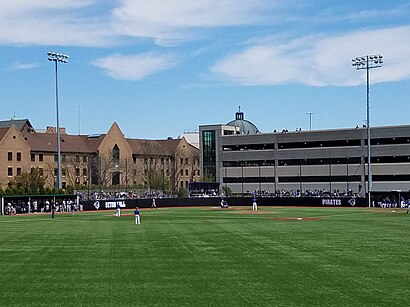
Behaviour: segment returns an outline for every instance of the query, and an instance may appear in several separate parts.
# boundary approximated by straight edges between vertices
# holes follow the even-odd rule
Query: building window
[[[11,177],[13,176],[13,170],[10,166],[8,169],[8,176]]]
[[[189,184],[189,182],[187,180],[185,183],[186,186],[184,187],[188,188]]]
[[[16,170],[16,174],[17,176],[21,175],[21,168],[17,168]]]
[[[77,177],[80,176],[80,169],[78,168],[76,168],[75,171]]]
[[[203,164],[203,168],[204,176],[206,176],[208,180],[212,181],[216,181],[216,142],[215,131],[202,131]]]
[[[83,162],[87,162],[88,161],[87,156],[83,156]]]
[[[76,162],[79,163],[80,161],[80,156],[78,155],[76,155]]]
[[[38,170],[41,177],[42,175],[43,177],[43,168],[39,168]]]
[[[67,184],[65,183],[67,182],[62,182],[62,188],[65,189],[66,189]]]
[[[31,155],[31,161],[33,161],[34,163],[35,159],[35,155],[33,152]]]
[[[87,168],[83,168],[83,176],[87,176]]]
[[[168,168],[166,171],[166,175],[169,176],[170,176],[170,172]]]
[[[117,144],[116,143],[112,150],[112,157],[113,161],[118,162],[120,158],[120,150]]]
[[[39,161],[43,161],[44,159],[44,158],[43,154],[39,154]]]
[[[16,160],[20,162],[21,160],[21,152],[17,152],[16,156]]]
[[[12,161],[13,152],[12,154],[12,152],[8,152],[8,161]]]
[[[185,164],[188,164],[188,158],[185,158]]]
[[[66,169],[64,168],[60,171],[62,172],[62,176],[66,176]]]
[[[56,167],[54,170],[54,176],[58,176],[58,170]]]
[[[180,164],[183,165],[183,158],[180,158]]]
[[[187,168],[185,171],[185,176],[188,176],[189,172],[189,170]]]
[[[137,160],[137,159],[134,155],[133,160],[133,164],[136,164]]]
[[[54,162],[58,162],[58,155],[56,154],[54,154]]]

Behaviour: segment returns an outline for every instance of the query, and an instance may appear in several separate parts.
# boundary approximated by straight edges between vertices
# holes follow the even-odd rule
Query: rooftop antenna
[[[312,128],[312,115],[316,114],[313,112],[307,112],[306,115],[309,115],[309,129],[311,132]]]
[[[81,124],[80,115],[80,105],[78,105],[78,135],[80,135],[80,122]]]

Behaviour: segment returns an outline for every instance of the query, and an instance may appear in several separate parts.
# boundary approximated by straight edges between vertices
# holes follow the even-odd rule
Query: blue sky
[[[410,83],[410,1],[244,0],[81,0],[14,0],[0,2],[0,120],[10,119],[15,112],[17,118],[28,118],[36,129],[56,124],[55,106],[54,65],[46,59],[48,50],[70,55],[69,64],[59,64],[60,126],[66,127],[69,134],[106,133],[113,122],[117,122],[126,137],[158,139],[170,136],[176,137],[184,130],[196,130],[200,124],[225,123],[233,119],[239,105],[245,113],[245,118],[255,123],[262,132],[296,128],[309,129],[309,116],[305,113],[313,111],[312,122],[313,130],[361,126],[366,116],[365,70],[357,71],[351,66],[351,58],[368,54],[383,54],[385,66],[371,71],[371,124],[375,126],[408,124]]]

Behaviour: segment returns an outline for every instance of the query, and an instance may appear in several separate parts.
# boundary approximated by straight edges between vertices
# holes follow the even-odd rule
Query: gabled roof
[[[107,134],[100,134],[98,135],[92,135],[84,136],[86,135],[81,136],[81,137],[86,144],[91,152],[97,152],[100,145],[104,139],[106,135]]]
[[[157,142],[167,150],[168,152],[173,153],[177,150],[178,146],[181,141],[181,139],[169,139],[165,140],[158,140]]]
[[[0,142],[13,124],[20,132],[22,136],[26,141],[31,151],[40,152],[57,152],[56,129],[48,129],[43,133],[38,133],[29,131],[21,130],[25,125],[30,128],[32,124],[27,120],[12,120],[8,121],[0,121],[4,127],[0,127]],[[188,148],[198,151],[199,150],[187,142],[185,138],[179,139],[156,140],[136,139],[126,139],[127,142],[133,154],[139,155],[156,156],[174,156],[181,144],[187,144]],[[62,153],[98,153],[99,149],[106,138],[107,134],[89,135],[71,135],[64,133],[60,133],[60,148]],[[114,123],[109,132],[114,129],[118,129],[122,133],[117,124]]]
[[[0,128],[10,128],[13,124],[16,125],[17,129],[21,131],[26,124],[31,128],[33,128],[31,124],[28,119],[23,119],[19,120],[10,120],[0,121]]]
[[[0,128],[0,141],[3,139],[9,129],[10,128]]]
[[[172,155],[174,154],[180,140],[156,140],[134,139],[127,139],[127,140],[131,147],[133,154],[142,155]]]
[[[32,151],[53,152],[57,152],[57,143],[56,134],[52,133],[28,133],[23,135],[30,147]],[[61,149],[60,147],[61,152],[82,153],[91,153],[95,152],[90,147],[85,140],[84,136],[68,135],[60,135],[61,142],[60,143]]]

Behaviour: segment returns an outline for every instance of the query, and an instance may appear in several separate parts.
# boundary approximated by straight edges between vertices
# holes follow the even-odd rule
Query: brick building
[[[165,189],[175,192],[182,187],[186,188],[189,182],[199,180],[199,150],[188,143],[185,138],[177,139],[155,140],[130,139],[125,137],[117,123],[113,123],[107,134],[89,135],[69,135],[64,128],[60,128],[61,162],[61,177],[63,188],[70,186],[82,187],[92,185],[103,187],[137,187]],[[24,172],[28,172],[37,167],[46,179],[46,186],[51,187],[55,185],[57,173],[57,144],[55,127],[49,127],[44,131],[35,131],[28,119],[20,120],[0,121],[0,187],[5,188],[12,179]]]

